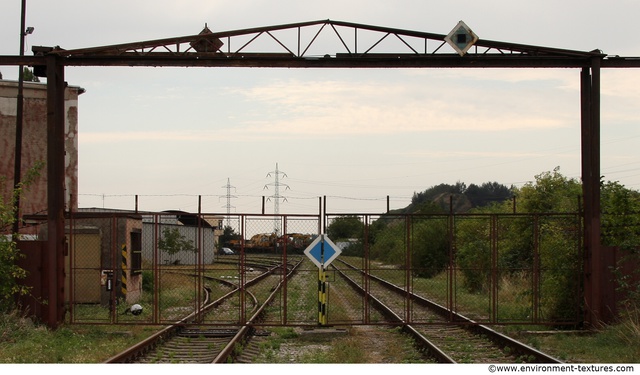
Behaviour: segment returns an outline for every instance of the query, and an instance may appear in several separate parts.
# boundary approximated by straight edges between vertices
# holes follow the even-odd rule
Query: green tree
[[[219,238],[219,242],[221,245],[221,247],[234,247],[231,245],[233,240],[240,240],[241,236],[235,232],[235,228],[234,230],[231,226],[224,226],[223,231]]]
[[[411,203],[403,212],[416,213],[418,212],[423,213],[425,208],[431,209],[424,204],[433,204],[441,211],[448,212],[452,202],[454,212],[466,212],[473,208],[487,206],[507,200],[511,198],[513,187],[509,188],[496,182],[487,182],[480,185],[472,184],[468,186],[464,183],[458,181],[455,185],[441,184],[433,186],[420,193],[414,193]],[[450,198],[454,201],[450,202]]]
[[[487,182],[480,185],[471,184],[464,193],[471,202],[473,207],[481,207],[493,204],[493,203],[505,201],[511,198],[513,187],[509,188],[496,182]]]
[[[556,167],[552,172],[545,172],[535,176],[535,182],[530,182],[526,184],[521,188],[515,190],[515,195],[517,200],[518,212],[532,213],[565,212],[579,212],[579,198],[582,194],[582,183],[577,179],[567,178],[560,173],[560,168]]]
[[[449,262],[449,257],[450,243],[448,233],[448,222],[447,218],[439,217],[418,217],[413,221],[412,226],[411,238],[414,274],[418,276],[430,278],[445,270]]]
[[[17,295],[25,295],[29,293],[29,288],[19,284],[19,280],[26,278],[27,274],[25,270],[16,265],[16,261],[23,256],[18,249],[12,236],[2,235],[0,237],[0,311],[7,311],[14,307],[14,297]],[[0,202],[0,223],[4,227],[10,228],[14,220],[13,215],[13,209],[7,207],[4,203]],[[0,179],[0,183],[3,183],[2,179]]]
[[[553,171],[545,172],[535,176],[535,181],[515,190],[518,213],[539,214],[541,215],[512,220],[512,228],[501,243],[500,258],[499,265],[509,272],[530,272],[533,268],[534,250],[537,248],[541,273],[539,287],[541,311],[545,319],[554,320],[572,319],[577,313],[576,308],[580,302],[576,300],[580,286],[579,275],[582,263],[577,242],[581,233],[581,224],[575,215],[544,215],[548,213],[569,213],[574,214],[580,211],[580,197],[582,193],[582,184],[578,179],[568,178],[560,173],[560,168],[556,167]],[[534,234],[534,224],[538,234]]]
[[[626,188],[618,182],[607,182],[602,184],[601,194],[602,228],[602,244],[609,246],[618,246],[622,248],[634,248],[640,246],[640,192],[631,190]]]
[[[180,234],[179,228],[165,228],[163,232],[163,237],[159,240],[158,245],[159,249],[167,253],[171,257],[178,253],[183,251],[190,252],[196,252],[197,250],[194,246],[192,240],[187,240],[184,236]],[[173,261],[170,259],[171,263]]]
[[[25,295],[29,294],[30,290],[27,286],[20,284],[20,280],[26,278],[27,272],[16,265],[16,261],[24,256],[17,247],[16,239],[20,238],[18,234],[7,235],[12,229],[17,208],[16,203],[19,197],[23,195],[39,176],[40,172],[44,165],[44,162],[38,162],[31,168],[26,173],[18,187],[12,190],[11,196],[7,197],[0,190],[0,305],[0,311],[6,311],[15,307],[14,297],[17,295]],[[6,186],[6,177],[0,175],[0,186]]]
[[[400,265],[405,264],[406,254],[406,223],[403,217],[382,217],[372,224],[370,247],[369,253],[370,258],[382,261],[389,264]]]
[[[456,220],[456,263],[464,276],[464,287],[473,292],[487,292],[493,267],[497,268],[501,277],[521,276],[530,277],[534,267],[534,252],[538,251],[540,266],[542,272],[540,285],[544,312],[549,319],[569,317],[576,305],[575,298],[578,288],[576,275],[581,265],[576,241],[580,233],[580,224],[575,215],[560,216],[544,215],[550,213],[577,213],[582,187],[579,181],[564,177],[557,168],[550,172],[545,172],[535,176],[535,180],[518,189],[511,189],[517,198],[519,213],[540,214],[539,216],[498,215],[512,212],[511,202],[505,201],[476,209],[473,213],[496,214],[495,216],[461,218]],[[492,231],[496,236],[496,242],[492,246],[491,237]],[[496,254],[491,253],[494,245]]]
[[[334,242],[336,241],[350,239],[361,239],[363,236],[364,224],[358,216],[342,216],[333,220],[327,228],[327,234]]]
[[[474,293],[487,292],[489,288],[489,283],[492,264],[490,219],[485,217],[476,218],[473,217],[469,218],[461,218],[456,220],[455,227],[456,234],[455,245],[457,250],[455,262],[464,277],[463,282],[463,286],[469,291]]]
[[[40,82],[39,77],[34,75],[33,71],[26,67],[24,67],[23,70],[23,81],[30,82]]]
[[[363,256],[364,228],[364,224],[358,216],[342,216],[333,220],[327,228],[327,235],[333,242],[344,241],[349,241],[350,244],[345,248],[343,248],[343,255]]]
[[[640,269],[631,267],[628,265],[640,264],[640,192],[628,189],[617,182],[607,182],[602,184],[601,201],[602,218],[601,223],[601,229],[602,245],[616,247],[621,255],[617,264],[613,266],[613,270],[618,291],[624,296],[621,302],[622,307],[628,311],[639,311],[640,305]]]

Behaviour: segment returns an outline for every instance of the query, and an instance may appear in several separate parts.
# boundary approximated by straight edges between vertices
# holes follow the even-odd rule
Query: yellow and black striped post
[[[124,299],[124,301],[126,301],[127,293],[127,251],[126,244],[123,244],[121,250],[122,248],[121,255],[121,262],[122,266],[121,273],[121,292]]]
[[[318,324],[321,325],[326,325],[327,321],[327,311],[326,306],[327,302],[326,283],[326,273],[323,267],[319,267],[318,290],[318,313],[319,311]]]

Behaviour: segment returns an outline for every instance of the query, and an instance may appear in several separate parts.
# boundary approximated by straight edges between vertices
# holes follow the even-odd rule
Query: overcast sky
[[[557,168],[567,177],[580,178],[580,142],[579,69],[365,69],[359,70],[199,68],[69,68],[65,71],[67,83],[87,90],[79,99],[79,201],[81,207],[133,208],[135,194],[141,210],[197,210],[198,196],[202,196],[202,211],[226,213],[227,180],[231,183],[231,213],[260,213],[262,198],[274,195],[276,162],[280,173],[280,213],[313,213],[318,211],[318,196],[328,196],[327,211],[383,213],[388,195],[392,209],[407,206],[413,194],[438,184],[498,182],[519,187],[539,174]],[[338,1],[118,0],[27,0],[27,25],[36,29],[27,39],[25,53],[30,55],[33,44],[73,49],[198,34],[206,23],[213,32],[328,19],[441,34],[445,35],[462,19],[482,39],[585,51],[598,49],[609,55],[640,56],[640,35],[637,30],[640,2],[634,0],[442,1],[406,0],[384,1]],[[635,190],[640,187],[640,69],[611,69],[602,71],[602,175]],[[0,55],[19,54],[20,0],[3,0],[0,6]],[[0,66],[5,79],[17,79],[16,68]],[[274,212],[273,199],[267,202],[267,212]],[[335,53],[339,46],[335,43],[326,53]]]

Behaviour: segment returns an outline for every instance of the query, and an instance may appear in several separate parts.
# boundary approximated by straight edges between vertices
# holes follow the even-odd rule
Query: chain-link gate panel
[[[173,212],[149,214],[98,214],[77,216],[68,221],[69,249],[66,265],[65,295],[72,323],[169,324],[181,321],[212,325],[244,325],[259,314],[262,324],[299,326],[373,324],[440,324],[454,321],[453,313],[458,313],[478,323],[503,324],[574,323],[580,321],[580,283],[582,274],[581,225],[578,215],[471,214],[407,215],[325,215],[326,233],[341,254],[320,268],[303,253],[320,234],[321,215],[211,215]],[[417,306],[435,307],[436,313],[429,313]],[[381,306],[386,306],[392,314],[381,312]]]

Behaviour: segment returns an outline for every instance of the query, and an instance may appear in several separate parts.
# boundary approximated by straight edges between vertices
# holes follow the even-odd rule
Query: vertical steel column
[[[154,306],[153,323],[159,323],[161,318],[160,305],[160,291],[161,287],[160,282],[161,279],[160,274],[160,258],[158,245],[160,238],[160,218],[159,214],[154,214],[153,217],[153,286],[154,284],[153,293]]]
[[[327,222],[327,199],[326,195],[324,196],[323,197],[323,212],[321,224],[321,232],[319,233],[323,234],[326,232]]]
[[[493,324],[498,322],[498,295],[499,290],[498,286],[499,280],[498,257],[498,224],[497,215],[492,214],[490,224],[491,261],[491,309],[490,320]]]
[[[281,277],[282,289],[281,296],[282,315],[280,320],[283,324],[287,324],[287,305],[288,283],[288,258],[287,254],[288,250],[288,221],[287,216],[284,216],[283,229],[283,238],[286,238],[283,242],[282,258],[283,270]]]
[[[413,235],[412,231],[413,225],[412,218],[408,217],[405,217],[406,232],[405,273],[405,313],[404,321],[411,323],[411,287],[412,275],[411,273],[413,248],[412,247],[413,244],[412,239]]]
[[[454,267],[455,263],[455,245],[454,241],[455,219],[453,209],[453,201],[450,195],[449,213],[448,218],[448,229],[449,251],[448,276],[447,289],[447,306],[449,310],[449,320],[452,321],[455,308],[454,291],[456,290],[455,285],[455,271]]]
[[[47,85],[47,191],[48,209],[47,213],[48,229],[48,253],[47,257],[48,281],[48,306],[47,325],[52,328],[57,328],[64,318],[64,248],[65,244],[64,225],[64,175],[65,171],[64,156],[64,95],[65,91],[64,72],[64,67],[60,62],[58,56],[50,55],[46,57]]]
[[[604,278],[609,267],[604,256],[603,249],[601,242],[601,207],[600,203],[601,199],[600,180],[601,175],[600,166],[600,70],[601,58],[595,57],[592,60],[591,72],[590,115],[591,132],[590,136],[591,158],[590,162],[592,199],[590,204],[592,208],[590,217],[591,227],[592,274],[596,275],[596,283],[593,284],[598,307],[596,316],[592,323],[599,325],[603,322],[609,322],[605,317],[608,316],[610,311],[615,311],[615,306],[606,306],[605,295],[609,281]]]
[[[119,258],[118,249],[118,235],[117,231],[118,225],[118,220],[114,212],[110,217],[110,229],[109,254],[110,256],[109,267],[112,271],[112,287],[109,293],[109,311],[110,323],[117,323],[117,312],[118,290],[118,280],[121,279],[117,276],[123,271],[118,265]]]
[[[584,320],[589,323],[593,320],[590,311],[593,306],[591,264],[591,221],[587,219],[592,216],[591,211],[592,191],[590,183],[591,179],[589,165],[591,159],[590,134],[591,130],[590,123],[590,103],[591,77],[590,68],[586,67],[581,70],[580,80],[581,96],[581,165],[582,187],[584,197],[582,210],[583,220],[583,236],[584,240],[583,267],[584,279],[583,283],[584,305]]]
[[[240,226],[241,236],[242,234],[242,240],[240,252],[239,275],[239,279],[240,283],[239,288],[240,307],[239,315],[240,319],[239,322],[241,325],[245,325],[247,320],[246,315],[245,307],[246,295],[245,264],[246,259],[245,248],[245,235],[246,217],[243,216]]]
[[[74,292],[74,284],[76,263],[75,260],[75,230],[74,213],[70,206],[68,219],[69,221],[69,234],[68,247],[69,245],[68,258],[69,256],[68,263],[69,265],[68,270],[66,287],[68,288],[68,299],[67,303],[70,322],[74,322],[74,307],[75,303]],[[71,196],[69,202],[73,201]]]
[[[363,281],[365,292],[363,296],[363,320],[364,324],[370,324],[370,307],[369,303],[370,281],[370,266],[369,241],[370,219],[369,215],[363,215],[364,230],[363,259],[362,267],[364,271]]]
[[[533,270],[532,281],[532,317],[533,323],[537,323],[539,318],[540,282],[542,280],[540,258],[540,228],[539,215],[535,214],[533,220],[533,234],[534,238],[533,245],[533,262],[532,266]]]
[[[197,277],[196,284],[196,298],[195,309],[196,313],[195,320],[198,322],[202,322],[204,317],[202,310],[204,281],[203,283],[204,267],[204,259],[203,254],[204,250],[203,239],[204,235],[202,221],[203,223],[202,208],[202,200],[201,195],[198,195],[198,206],[196,238],[197,248],[197,257],[195,269]]]
[[[18,89],[16,107],[16,132],[15,139],[14,162],[14,189],[18,189],[20,187],[21,179],[21,161],[22,149],[23,119],[24,97],[23,93],[24,81],[24,66],[19,64],[18,81]],[[20,56],[24,55],[26,7],[26,0],[22,0],[21,12],[20,39]],[[15,208],[12,234],[19,234],[20,214],[20,195],[15,195]]]
[[[603,292],[607,281],[602,278],[607,265],[604,260],[600,238],[600,98],[600,57],[593,57],[591,61],[591,68],[582,68],[581,79],[581,105],[582,176],[584,203],[584,244],[585,248],[584,283],[585,322],[592,326],[599,326],[606,315],[608,307],[603,304]]]
[[[322,197],[319,197],[318,216],[318,229],[317,227],[318,234],[321,234],[322,232],[322,220],[324,219],[322,207]]]

